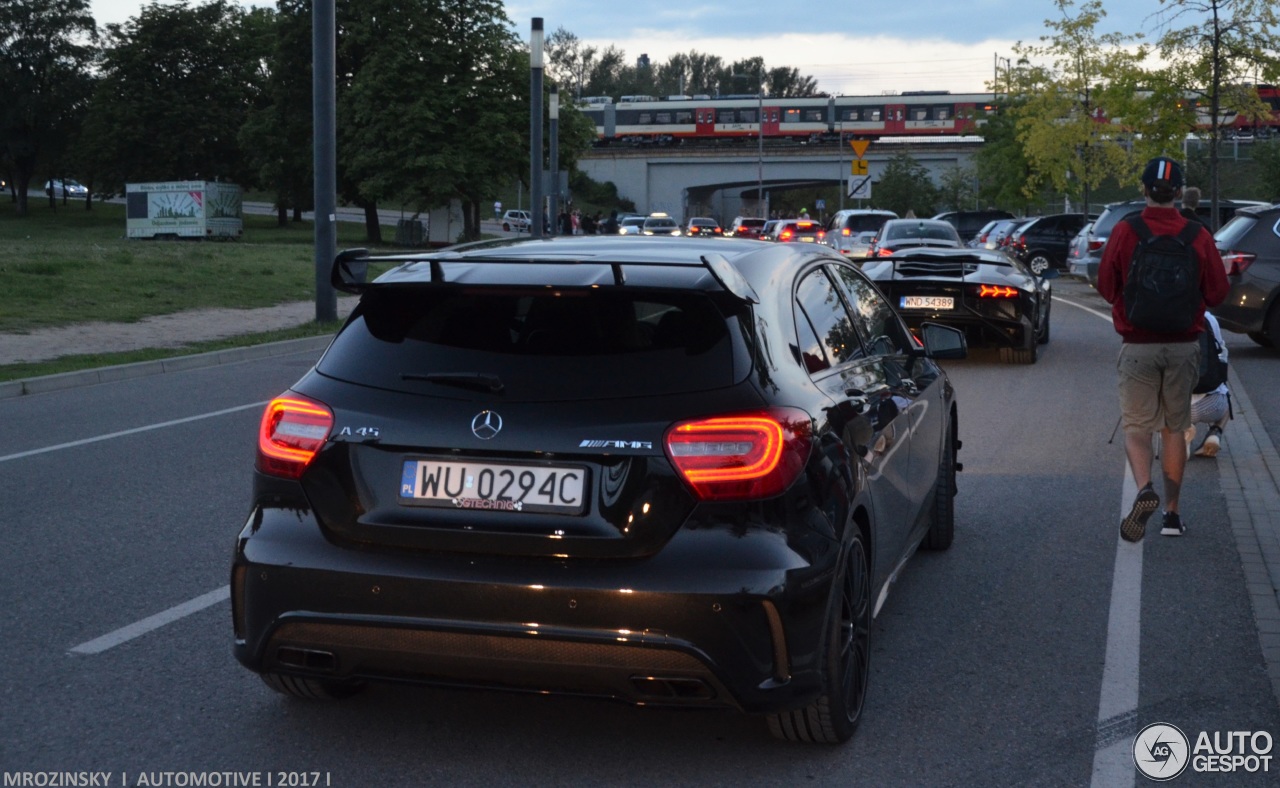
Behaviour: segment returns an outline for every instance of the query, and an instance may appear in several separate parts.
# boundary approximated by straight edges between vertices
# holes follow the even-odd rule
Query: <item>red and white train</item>
[[[800,141],[854,138],[952,136],[978,134],[988,115],[997,109],[997,95],[990,93],[954,94],[944,91],[920,91],[891,95],[803,98],[678,96],[663,100],[651,96],[595,97],[584,99],[578,106],[596,125],[598,143],[669,144],[684,142],[726,142],[761,139],[768,141]],[[1236,115],[1223,120],[1229,131],[1241,136],[1251,133],[1266,136],[1280,133],[1280,91],[1273,85],[1258,85],[1260,97],[1273,108],[1270,122],[1258,124]]]

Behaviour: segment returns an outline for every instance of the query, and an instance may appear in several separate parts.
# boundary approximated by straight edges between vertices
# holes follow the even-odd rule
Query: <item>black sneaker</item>
[[[1128,515],[1123,519],[1120,528],[1121,537],[1127,541],[1134,542],[1140,541],[1144,536],[1146,523],[1150,516],[1159,506],[1159,498],[1153,489],[1152,484],[1148,482],[1139,492]]]
[[[1186,528],[1178,513],[1166,511],[1163,516],[1163,523],[1161,531],[1161,536],[1171,536],[1175,537],[1184,535]]]

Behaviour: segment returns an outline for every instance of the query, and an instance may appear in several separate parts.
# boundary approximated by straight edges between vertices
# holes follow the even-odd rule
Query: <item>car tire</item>
[[[329,701],[347,698],[361,691],[364,687],[362,683],[306,678],[271,672],[259,674],[264,683],[269,687],[279,693],[300,699]]]
[[[1265,348],[1273,348],[1275,344],[1271,337],[1261,332],[1248,332],[1247,335],[1253,342]]]
[[[833,605],[823,664],[823,690],[821,696],[806,708],[770,715],[768,722],[771,733],[778,738],[789,741],[832,744],[842,743],[852,736],[861,718],[869,675],[871,610],[872,606],[869,558],[861,532],[855,529],[840,578],[840,595]]]
[[[1015,348],[1006,346],[1000,348],[1000,360],[1004,363],[1033,364],[1037,362],[1037,349],[1038,343],[1033,341],[1029,348]]]
[[[1036,253],[1028,259],[1028,266],[1035,275],[1040,276],[1047,272],[1052,265],[1050,259],[1042,253]]]
[[[1269,315],[1265,324],[1265,334],[1270,344],[1266,346],[1274,348],[1280,347],[1280,299],[1273,302]]]
[[[935,501],[932,521],[920,546],[924,550],[937,551],[946,550],[951,546],[954,536],[954,501],[957,490],[954,441],[948,428],[948,440],[938,467],[938,474],[935,486]]]
[[[503,230],[509,232],[511,228],[509,223],[507,222],[503,222],[502,227]]]

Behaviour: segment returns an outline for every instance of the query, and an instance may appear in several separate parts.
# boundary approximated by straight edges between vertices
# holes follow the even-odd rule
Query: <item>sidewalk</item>
[[[30,363],[55,359],[62,356],[120,352],[152,348],[175,348],[197,342],[296,327],[315,320],[315,302],[294,302],[271,307],[248,309],[202,309],[146,318],[134,323],[92,322],[54,328],[38,329],[22,334],[0,333],[0,364]],[[345,319],[358,299],[354,297],[344,297],[337,300],[338,319]]]

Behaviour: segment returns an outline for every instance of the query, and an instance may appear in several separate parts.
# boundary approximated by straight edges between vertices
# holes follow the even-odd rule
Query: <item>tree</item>
[[[1250,82],[1254,74],[1265,73],[1274,78],[1279,70],[1275,48],[1275,34],[1280,31],[1275,3],[1270,0],[1162,0],[1165,31],[1159,40],[1159,53],[1168,62],[1172,83],[1207,103],[1207,119],[1210,131],[1209,172],[1210,216],[1215,226],[1219,210],[1218,144],[1221,137],[1220,128],[1225,113],[1257,117],[1270,114],[1270,109],[1258,99],[1256,89]],[[1186,27],[1172,27],[1179,22],[1188,22]]]
[[[1258,172],[1258,178],[1261,185],[1267,190],[1263,196],[1280,203],[1280,140],[1272,140],[1267,142],[1255,144],[1253,152],[1253,160]]]
[[[811,76],[802,76],[796,68],[788,67],[779,67],[767,70],[766,83],[768,87],[768,94],[772,97],[810,97],[820,95],[817,89],[817,81]]]
[[[256,105],[252,107],[239,136],[255,183],[274,194],[278,225],[287,225],[289,208],[293,208],[293,221],[301,221],[301,212],[313,203],[313,140],[311,0],[277,0],[277,13],[258,11],[262,16],[251,26],[266,38],[259,47],[271,53],[262,79],[265,86]]]
[[[456,196],[471,204],[468,219],[477,223],[468,233],[478,230],[478,207],[493,184],[517,175],[527,162],[527,56],[520,58],[520,46],[498,0],[363,0],[353,6],[352,34],[365,53],[339,103],[340,124],[343,129],[345,171],[359,198],[369,204],[396,200],[420,212],[447,203]]]
[[[956,166],[945,170],[938,188],[938,206],[945,210],[964,210],[972,208],[977,195],[975,184],[976,172],[973,167],[964,167]]]
[[[1027,204],[1028,199],[1023,190],[1031,175],[1029,165],[1025,157],[1023,147],[1017,137],[1017,119],[1020,114],[1016,99],[1005,99],[998,109],[987,115],[981,128],[984,141],[974,156],[979,182],[978,197],[983,204],[1009,209]]]
[[[91,82],[89,67],[95,51],[96,27],[87,0],[5,0],[0,3],[0,145],[11,169],[17,198],[17,214],[28,215],[27,192],[39,166],[46,165],[62,176],[62,157],[82,117]]]
[[[88,111],[99,134],[90,153],[96,168],[107,186],[119,188],[127,182],[193,179],[245,182],[251,174],[238,137],[258,96],[261,64],[270,53],[258,50],[263,37],[246,34],[244,9],[222,0],[192,7],[185,0],[171,5],[150,4],[126,23],[109,25],[101,65],[102,76]]]
[[[897,154],[888,162],[880,180],[876,185],[871,202],[872,207],[890,210],[905,217],[909,212],[922,217],[933,216],[938,199],[937,190],[925,167],[905,151]]]
[[[547,62],[547,76],[559,85],[567,87],[575,99],[582,99],[583,90],[597,58],[598,50],[594,47],[585,46],[578,37],[564,28],[559,27],[547,37],[544,43]]]
[[[1089,204],[1090,192],[1110,176],[1134,173],[1138,167],[1133,151],[1126,143],[1133,138],[1133,123],[1146,119],[1147,109],[1134,99],[1139,64],[1148,56],[1145,46],[1134,47],[1137,36],[1112,33],[1100,34],[1095,30],[1105,14],[1100,0],[1088,0],[1077,8],[1072,0],[1055,0],[1062,18],[1045,20],[1054,34],[1041,37],[1041,46],[1019,44],[1013,49],[1020,57],[1015,90],[1021,100],[1011,109],[1030,174],[1023,187],[1024,197],[1033,198],[1047,185]],[[1030,63],[1051,62],[1049,66],[1034,66]]]

